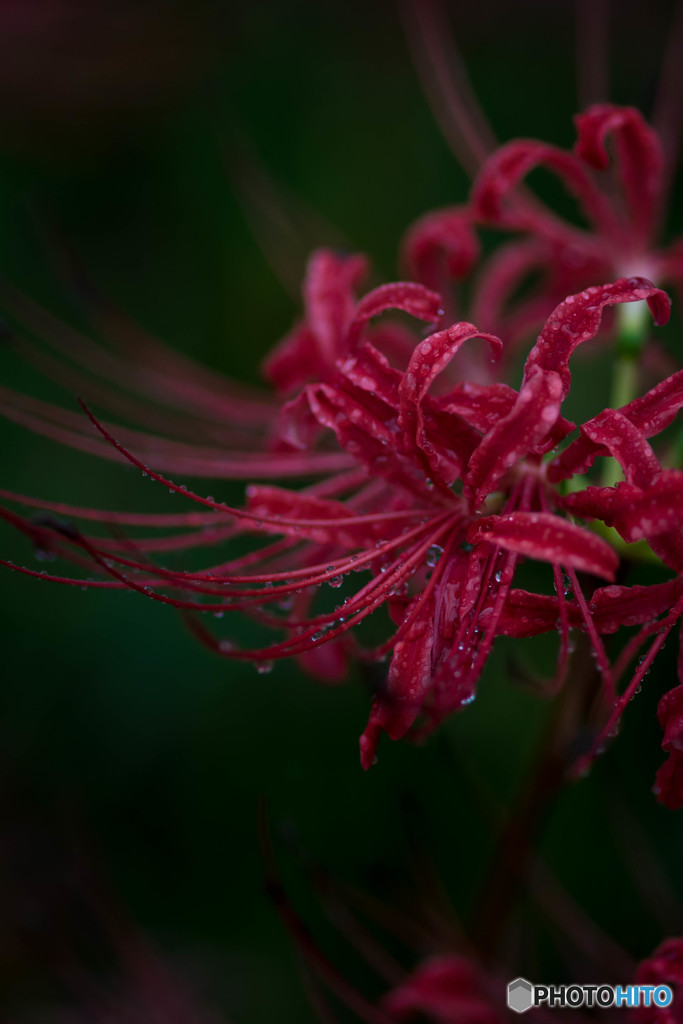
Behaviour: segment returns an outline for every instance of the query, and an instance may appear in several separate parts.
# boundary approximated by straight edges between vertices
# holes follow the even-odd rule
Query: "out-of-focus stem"
[[[537,838],[554,801],[566,783],[568,766],[572,758],[572,750],[590,713],[600,686],[600,677],[593,659],[588,638],[582,635],[578,640],[570,672],[560,696],[555,704],[542,741],[518,796],[512,806],[496,847],[496,855],[484,882],[473,925],[474,943],[485,961],[495,960],[498,947],[511,911],[519,898],[529,867],[535,861]]]

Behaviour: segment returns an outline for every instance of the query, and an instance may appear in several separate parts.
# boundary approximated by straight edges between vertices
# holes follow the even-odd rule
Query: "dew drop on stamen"
[[[427,550],[426,563],[428,566],[433,567],[438,563],[443,553],[443,549],[441,546],[434,544]]]
[[[275,663],[271,660],[256,663],[255,666],[257,674],[262,675],[269,674],[273,669]]]

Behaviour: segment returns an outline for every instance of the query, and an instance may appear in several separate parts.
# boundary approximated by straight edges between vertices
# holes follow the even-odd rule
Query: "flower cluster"
[[[585,730],[589,743],[571,767],[580,774],[603,747],[683,611],[683,472],[667,464],[651,444],[672,422],[683,402],[683,370],[576,427],[561,412],[571,386],[570,359],[577,348],[599,335],[607,308],[646,301],[657,325],[669,319],[669,298],[645,276],[629,276],[634,268],[678,285],[682,266],[677,245],[665,252],[653,250],[662,160],[656,137],[636,111],[603,105],[580,115],[575,155],[536,142],[511,142],[486,162],[464,210],[430,215],[410,232],[406,252],[418,282],[389,283],[356,298],[366,267],[363,258],[320,251],[312,258],[304,287],[305,318],[269,355],[263,369],[279,397],[245,394],[126,327],[110,309],[104,321],[115,344],[106,348],[75,334],[18,294],[5,290],[5,302],[17,319],[46,340],[42,349],[18,332],[14,342],[23,355],[58,380],[144,428],[120,428],[25,396],[3,390],[4,415],[54,440],[109,458],[124,460],[195,504],[194,511],[151,515],[80,509],[4,491],[0,516],[31,539],[41,556],[65,558],[83,569],[78,578],[13,566],[26,574],[88,588],[128,588],[180,610],[200,640],[225,659],[250,660],[267,672],[275,659],[296,656],[310,672],[332,683],[344,677],[349,657],[365,662],[390,658],[360,743],[365,768],[375,760],[380,736],[422,735],[472,700],[496,637],[529,637],[556,630],[560,640],[554,691],[566,680],[575,629],[584,633],[596,657],[597,681]],[[481,222],[523,234],[485,264],[474,304],[487,331],[461,320],[448,324],[448,305],[433,288],[470,268],[478,256],[473,227]],[[670,807],[683,806],[683,709],[680,686],[662,697],[659,712],[669,759],[657,777],[658,797]],[[517,187],[526,174],[542,164],[556,172],[581,202],[592,232],[562,223]],[[245,507],[233,507],[177,485],[166,473],[259,480],[314,479],[297,491],[261,482],[249,485]],[[543,314],[544,326],[527,355],[519,388],[495,376],[501,354]],[[263,644],[249,649],[207,627],[205,617],[248,616],[267,634]],[[620,567],[641,547],[673,575],[656,584],[623,586]],[[588,168],[605,168],[607,135],[616,141],[624,202],[619,205],[597,186]],[[162,568],[158,554],[219,546],[226,551],[214,564],[193,571]],[[516,585],[518,566],[527,558],[550,566],[546,591],[531,592]],[[391,309],[428,323],[433,331],[419,341],[403,324],[369,322]],[[511,316],[504,310],[525,275],[542,266],[545,276]],[[115,539],[83,533],[73,519],[116,526]],[[633,631],[614,659],[604,638],[624,627]],[[136,527],[182,530],[159,537],[122,535]],[[139,394],[122,396],[113,386],[126,379]],[[12,509],[19,503],[44,512],[33,519]],[[478,339],[490,353],[464,360]],[[377,625],[371,643],[362,624],[372,616]],[[342,599],[329,608],[327,585]],[[608,467],[602,478],[590,477],[594,466]]]
[[[484,163],[473,184],[470,199],[465,206],[430,213],[411,228],[404,241],[404,260],[413,277],[449,297],[453,283],[471,273],[480,256],[474,229],[481,226],[515,236],[496,250],[477,271],[470,312],[476,322],[502,336],[510,353],[544,322],[550,309],[568,293],[622,276],[639,275],[680,291],[683,281],[683,246],[680,239],[664,246],[657,245],[663,222],[662,205],[671,171],[666,162],[660,139],[637,109],[600,103],[575,117],[577,141],[573,152],[533,139],[515,140],[497,149]],[[523,187],[526,177],[541,168],[556,176],[577,205],[581,226],[555,214],[544,202]],[[607,144],[614,142],[616,162],[611,165]]]

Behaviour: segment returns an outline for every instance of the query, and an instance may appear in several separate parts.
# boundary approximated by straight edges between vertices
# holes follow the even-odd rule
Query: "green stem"
[[[610,397],[610,408],[617,409],[626,405],[636,397],[638,390],[638,376],[640,356],[648,331],[648,314],[646,302],[620,304],[617,310],[618,331]],[[616,485],[623,477],[621,468],[615,459],[605,459],[601,482],[602,486],[608,487]]]

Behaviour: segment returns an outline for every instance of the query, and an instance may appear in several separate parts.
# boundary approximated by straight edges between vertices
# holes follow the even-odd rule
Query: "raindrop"
[[[262,675],[268,674],[273,670],[274,664],[272,660],[255,663],[257,664],[255,666],[257,674]]]
[[[426,559],[427,565],[434,567],[440,559],[443,553],[443,549],[440,545],[433,544],[428,550]]]

